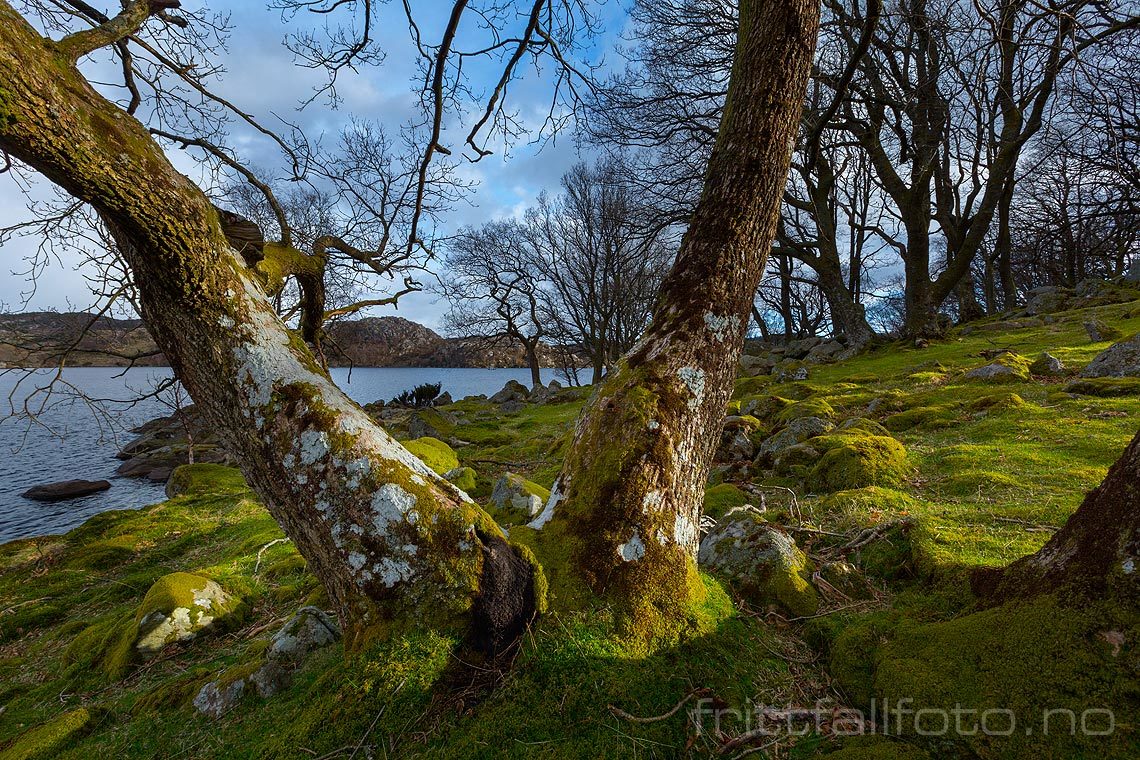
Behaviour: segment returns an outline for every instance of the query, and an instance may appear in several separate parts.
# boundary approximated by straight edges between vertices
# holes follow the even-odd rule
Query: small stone
[[[153,655],[169,644],[190,640],[206,632],[222,627],[238,617],[244,606],[225,592],[217,583],[202,576],[188,573],[176,572],[162,577],[151,586],[136,614],[137,626],[135,649],[146,655]]]
[[[194,707],[201,713],[217,719],[221,717],[239,702],[244,692],[245,684],[244,680],[240,679],[224,686],[219,686],[218,682],[212,682],[205,684],[193,701]]]

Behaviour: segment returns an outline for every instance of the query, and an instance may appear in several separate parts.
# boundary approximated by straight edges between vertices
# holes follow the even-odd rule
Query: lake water
[[[116,478],[114,472],[120,463],[113,455],[133,437],[129,430],[154,417],[167,416],[173,411],[154,398],[129,403],[171,374],[167,368],[72,368],[65,370],[50,394],[45,390],[55,373],[10,371],[0,374],[0,543],[18,538],[64,532],[77,526],[93,514],[113,509],[136,508],[164,500],[164,484],[137,479]],[[386,400],[421,383],[440,382],[453,398],[494,393],[512,378],[529,386],[529,369],[387,368],[333,368],[333,378],[347,394],[360,403]],[[110,480],[113,488],[87,497],[55,503],[34,502],[19,495],[33,485],[71,479]],[[554,377],[552,370],[543,371],[544,383]],[[35,412],[35,421],[30,421],[24,410]],[[80,397],[99,400],[97,406]]]

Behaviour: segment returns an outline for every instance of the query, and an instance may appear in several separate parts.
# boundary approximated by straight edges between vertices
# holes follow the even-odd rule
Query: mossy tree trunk
[[[1110,470],[1105,480],[1086,496],[1081,506],[1041,550],[1014,563],[1002,572],[996,586],[996,598],[1003,600],[1057,592],[1077,598],[1107,597],[1123,602],[1140,603],[1140,433]]]
[[[568,580],[580,580],[615,611],[626,632],[647,640],[672,636],[683,630],[704,593],[696,568],[700,516],[708,470],[720,434],[755,293],[771,247],[816,39],[820,8],[816,0],[746,0],[740,3],[740,26],[728,97],[701,196],[671,273],[666,277],[648,332],[595,393],[582,416],[549,504],[532,526],[549,533],[569,551]]]
[[[226,241],[215,209],[201,190],[172,167],[160,147],[138,121],[98,94],[74,67],[73,40],[57,44],[43,38],[8,4],[0,1],[0,147],[96,209],[111,230],[137,286],[142,317],[180,380],[241,464],[244,475],[325,586],[351,635],[397,623],[449,627],[482,620],[482,639],[495,642],[529,620],[534,600],[524,598],[530,587],[530,566],[501,558],[505,544],[493,522],[463,494],[435,474],[390,437],[334,385],[303,342],[279,320],[258,277]],[[516,608],[513,615],[482,603],[491,597]],[[129,18],[135,29],[147,18]],[[136,2],[121,14],[137,13]]]

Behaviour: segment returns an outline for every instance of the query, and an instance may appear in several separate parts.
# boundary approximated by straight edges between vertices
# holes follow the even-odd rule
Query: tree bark
[[[867,320],[864,304],[858,302],[846,283],[838,266],[829,266],[822,255],[815,267],[818,279],[818,285],[827,301],[832,323],[833,331],[837,336],[844,336],[851,347],[861,347],[873,340],[875,335]]]
[[[408,624],[450,630],[475,623],[482,641],[501,642],[526,622],[534,610],[529,566],[484,561],[507,547],[497,527],[483,511],[393,440],[333,384],[306,346],[278,319],[256,275],[226,241],[216,212],[203,192],[171,166],[163,152],[140,123],[98,94],[73,66],[69,53],[41,37],[9,4],[0,1],[0,147],[95,208],[111,230],[137,285],[141,315],[178,377],[239,463],[248,481],[326,587],[352,642],[370,631]],[[488,600],[505,598],[517,609],[512,616],[488,607]]]
[[[646,641],[674,636],[690,627],[695,606],[705,594],[696,566],[700,516],[709,464],[721,430],[752,305],[773,240],[818,27],[820,8],[816,0],[746,1],[740,3],[740,25],[727,102],[699,202],[646,334],[593,396],[583,414],[549,503],[531,526],[570,555],[566,569],[548,568],[554,593],[569,597],[585,588],[613,610],[621,631]]]

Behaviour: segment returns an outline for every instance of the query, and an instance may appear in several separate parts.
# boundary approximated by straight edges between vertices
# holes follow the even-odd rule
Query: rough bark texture
[[[468,622],[484,576],[483,544],[474,529],[494,538],[500,531],[478,507],[395,442],[333,384],[304,344],[279,321],[256,274],[226,241],[217,213],[203,193],[174,169],[140,123],[94,91],[73,66],[69,54],[43,38],[6,3],[0,2],[0,147],[94,207],[110,227],[138,286],[142,314],[153,336],[197,404],[241,463],[245,476],[326,587],[351,635],[399,623],[453,627]],[[506,571],[527,575],[530,571],[512,563]],[[515,586],[498,572],[496,587]]]
[[[755,292],[771,247],[817,33],[820,7],[816,0],[748,1],[740,3],[740,28],[728,97],[701,198],[645,336],[600,387],[585,410],[549,504],[531,527],[541,528],[568,552],[570,561],[560,580],[557,568],[548,568],[556,595],[561,581],[581,579],[614,610],[626,633],[647,640],[675,635],[684,629],[704,591],[695,564],[702,501],[710,460],[720,433]]]
[[[1041,550],[1012,564],[997,578],[991,578],[984,584],[996,589],[996,599],[1024,598],[1040,594],[1060,591],[1087,598],[1108,597],[1123,601],[1140,602],[1140,456],[1140,435],[1137,435],[1111,469],[1102,484],[1088,494],[1078,510]]]

